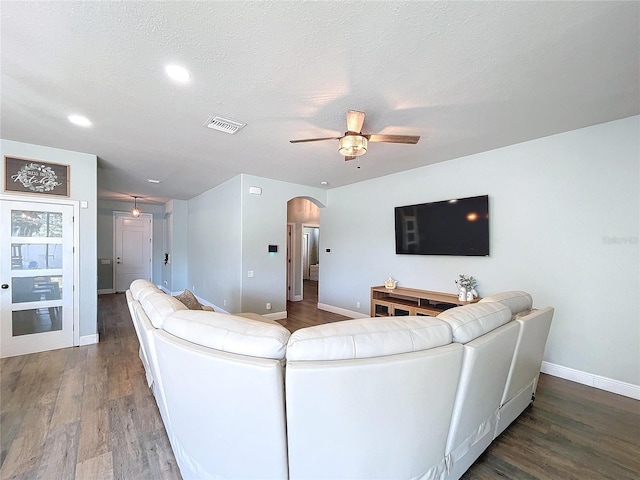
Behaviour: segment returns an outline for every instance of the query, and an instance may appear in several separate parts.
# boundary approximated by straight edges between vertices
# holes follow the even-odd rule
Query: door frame
[[[80,275],[80,263],[79,259],[80,253],[80,202],[77,200],[73,200],[61,198],[53,198],[31,197],[31,194],[17,195],[0,194],[0,200],[36,203],[51,205],[64,205],[73,207],[73,276],[72,283],[73,327],[73,346],[80,346],[80,328],[79,324],[80,306],[80,288],[78,284]]]
[[[295,286],[294,279],[295,271],[294,267],[295,259],[295,223],[287,222],[287,291],[287,295],[286,297],[287,301],[292,301],[301,300],[296,298],[295,291]]]
[[[118,211],[113,211],[112,242],[113,249],[112,258],[113,258],[112,265],[112,288],[113,292],[116,292],[116,223],[118,216],[131,216],[130,212]],[[150,252],[149,250],[150,258],[150,269],[149,273],[150,281],[153,277],[153,241],[154,237],[153,228],[153,213],[141,213],[138,218],[150,218]]]
[[[301,300],[305,299],[304,298],[304,269],[305,259],[303,258],[303,254],[306,250],[306,260],[308,264],[308,243],[306,247],[303,244],[306,236],[308,239],[308,234],[303,233],[305,228],[318,228],[318,239],[319,241],[320,229],[320,225],[317,223],[302,222],[301,227],[301,231],[302,237],[300,241],[300,269],[299,274],[301,289]],[[319,248],[319,242],[318,244],[318,250]],[[319,285],[319,278],[318,283]]]

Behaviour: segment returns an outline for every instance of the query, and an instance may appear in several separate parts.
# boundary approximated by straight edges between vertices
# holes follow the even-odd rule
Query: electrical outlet
[[[250,278],[254,277],[254,272],[255,271],[251,270],[249,271],[248,272],[248,277]]]
[[[195,285],[193,285],[192,288],[192,293],[196,293],[195,292],[196,288],[195,290]]]
[[[223,301],[223,306],[226,306],[227,305],[227,301],[225,298]]]
[[[271,310],[272,308],[272,307],[271,303],[266,303],[266,308],[267,310]]]
[[[360,302],[356,302],[356,307],[359,308],[360,308],[361,305]]]

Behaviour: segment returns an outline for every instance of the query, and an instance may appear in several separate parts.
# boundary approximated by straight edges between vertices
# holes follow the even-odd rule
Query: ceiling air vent
[[[206,127],[211,129],[220,131],[229,134],[234,134],[245,126],[247,125],[244,123],[228,119],[215,115],[205,123]]]

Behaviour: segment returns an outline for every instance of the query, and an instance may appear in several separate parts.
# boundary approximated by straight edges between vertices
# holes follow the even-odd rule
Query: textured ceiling
[[[326,180],[331,188],[640,113],[640,2],[198,2],[110,2],[4,2],[0,3],[1,27],[1,138],[96,154],[99,158],[98,184],[102,198],[115,198],[124,193],[156,199],[189,199],[241,173],[315,186]],[[418,145],[371,144],[358,169],[356,161],[346,162],[337,152],[337,141],[291,144],[290,139],[341,135],[346,130],[345,115],[347,108],[367,112],[363,132],[422,135]],[[234,136],[210,130],[203,124],[215,113],[248,124]],[[193,77],[188,84],[175,84],[163,72],[166,63],[180,63],[189,69]],[[68,123],[68,114],[85,114],[94,124],[86,130]],[[148,184],[147,178],[162,180],[161,185]]]

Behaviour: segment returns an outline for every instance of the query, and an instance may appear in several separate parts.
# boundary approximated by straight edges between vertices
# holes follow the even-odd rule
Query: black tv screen
[[[489,256],[489,220],[488,195],[480,196],[397,207],[395,209],[395,220],[396,254],[402,254],[472,256]]]

